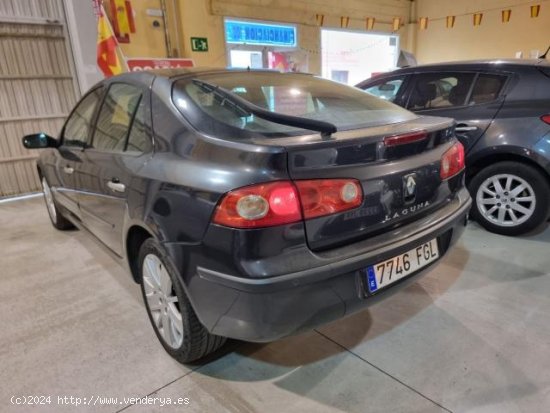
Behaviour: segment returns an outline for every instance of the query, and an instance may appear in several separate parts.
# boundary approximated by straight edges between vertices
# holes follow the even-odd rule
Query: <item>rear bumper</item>
[[[214,334],[248,341],[261,342],[272,341],[285,336],[313,328],[356,312],[392,294],[421,277],[429,267],[438,265],[438,261],[394,284],[373,294],[368,292],[364,270],[368,266],[405,252],[437,237],[441,256],[458,240],[464,230],[472,200],[464,188],[450,204],[423,220],[382,235],[378,236],[374,248],[371,240],[316,254],[319,265],[300,271],[267,278],[246,278],[218,272],[197,265],[194,272],[183,278],[187,293],[200,320],[210,332]],[[178,244],[168,244],[168,249],[173,258],[187,256],[179,250]]]

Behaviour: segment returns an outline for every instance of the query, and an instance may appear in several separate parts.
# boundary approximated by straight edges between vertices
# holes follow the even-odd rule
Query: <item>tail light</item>
[[[341,212],[358,207],[362,202],[363,196],[361,187],[358,181],[346,179],[330,179],[328,180],[314,180],[296,181],[295,183],[298,189],[303,210],[304,219],[309,219]]]
[[[343,179],[328,179],[324,180],[281,181],[244,187],[230,192],[225,195],[216,209],[213,219],[214,223],[235,228],[259,228],[287,224],[307,219],[333,214],[355,208],[362,203],[363,196],[361,186],[357,180]]]
[[[550,114],[548,114],[543,116],[542,115],[541,120],[544,122],[550,125]]]
[[[440,174],[441,179],[444,180],[448,179],[454,176],[460,172],[465,168],[465,156],[464,149],[463,145],[459,142],[457,142],[448,150],[444,153],[441,159]]]
[[[390,147],[413,143],[421,141],[427,138],[428,134],[424,131],[419,131],[421,132],[417,132],[406,134],[398,135],[386,137],[384,139],[384,144],[386,147]]]
[[[280,181],[241,188],[230,192],[226,194],[217,208],[213,219],[214,223],[236,228],[251,228],[272,226],[296,222],[302,220],[297,190],[291,182],[285,181]]]

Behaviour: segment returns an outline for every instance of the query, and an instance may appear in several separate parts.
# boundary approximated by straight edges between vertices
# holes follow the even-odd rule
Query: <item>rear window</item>
[[[489,74],[480,74],[477,79],[473,89],[469,104],[478,104],[491,102],[497,99],[507,79],[507,77],[503,75]]]
[[[228,73],[199,77],[201,81],[224,88],[251,103],[269,111],[332,123],[340,130],[345,130],[403,122],[415,118],[415,115],[389,102],[379,99],[353,87],[308,75],[252,72],[246,73]],[[189,79],[183,79],[176,82],[174,88],[178,96],[173,98],[176,105],[186,116],[189,102],[201,111],[203,117],[187,118],[199,129],[209,128],[208,122],[214,120],[232,128],[274,136],[281,135],[285,136],[308,133],[309,131],[271,122],[254,116],[245,116],[230,103]]]

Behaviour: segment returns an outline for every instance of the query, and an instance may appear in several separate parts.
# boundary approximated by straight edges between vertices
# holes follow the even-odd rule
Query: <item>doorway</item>
[[[345,84],[354,85],[374,75],[392,70],[396,67],[399,51],[399,35],[369,33],[329,29],[323,29],[321,33],[322,76]]]

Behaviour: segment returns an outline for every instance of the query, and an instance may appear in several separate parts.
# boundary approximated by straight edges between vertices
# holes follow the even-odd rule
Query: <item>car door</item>
[[[75,171],[82,167],[83,157],[83,151],[90,139],[91,135],[93,122],[105,89],[101,86],[92,90],[83,97],[68,117],[61,134],[61,143],[58,149],[55,170],[60,184],[57,188],[52,188],[56,194],[56,200],[79,218],[81,217],[78,202],[79,201]]]
[[[489,126],[502,106],[504,99],[502,92],[508,78],[506,74],[471,72],[459,72],[447,71],[445,72],[415,74],[410,82],[406,107],[410,110],[423,115],[447,117],[453,118],[457,121],[456,134],[465,147],[467,152],[478,140]]]
[[[124,83],[112,83],[109,88],[101,106],[90,146],[84,152],[84,167],[81,173],[79,200],[82,217],[85,226],[101,241],[114,252],[119,255],[123,253],[122,235],[127,199],[132,189],[133,176],[152,154],[151,139],[146,124],[146,115],[149,111],[147,91],[133,85]]]

